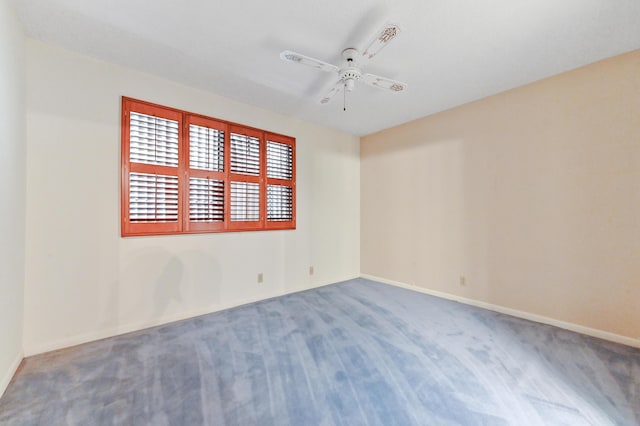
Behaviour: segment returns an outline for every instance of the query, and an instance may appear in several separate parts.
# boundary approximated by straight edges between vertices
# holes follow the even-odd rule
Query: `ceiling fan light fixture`
[[[353,91],[353,90],[355,86],[355,79],[351,78],[347,78],[344,82],[345,91],[349,92]]]
[[[344,91],[350,92],[354,90],[356,80],[360,79],[362,74],[359,68],[353,67],[349,67],[344,69],[340,71],[340,77],[344,84]]]
[[[319,69],[323,71],[338,74],[338,80],[325,96],[320,99],[320,104],[326,104],[342,90],[344,98],[343,110],[346,110],[347,92],[352,92],[355,88],[357,81],[363,81],[368,85],[396,93],[404,91],[407,85],[401,82],[372,74],[363,74],[361,65],[358,60],[364,56],[371,58],[399,34],[399,27],[392,24],[386,24],[377,34],[363,54],[358,49],[351,47],[345,49],[341,52],[344,60],[340,67],[321,60],[288,50],[281,52],[280,56],[282,60],[299,64]]]

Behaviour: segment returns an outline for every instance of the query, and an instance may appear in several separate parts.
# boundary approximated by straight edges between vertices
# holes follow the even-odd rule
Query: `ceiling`
[[[12,0],[29,36],[98,58],[151,73],[230,98],[357,135],[365,135],[603,59],[640,48],[640,0],[329,0],[317,1],[285,0]],[[364,71],[396,79],[409,84],[404,93],[392,93],[359,83],[347,98],[347,112],[343,111],[343,96],[338,94],[329,104],[321,105],[318,100],[337,82],[337,76],[280,60],[279,53],[287,49],[340,65],[342,49],[349,47],[363,48],[387,21],[401,26],[402,33],[364,66]]]

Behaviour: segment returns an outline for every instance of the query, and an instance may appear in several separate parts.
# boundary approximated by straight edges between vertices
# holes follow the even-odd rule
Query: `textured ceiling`
[[[228,97],[357,135],[368,134],[606,58],[640,48],[640,0],[398,0],[393,1],[349,0],[302,1],[298,0],[249,1],[235,0],[12,0],[29,36],[95,57],[148,72]],[[336,82],[337,76],[280,60],[279,52],[288,49],[337,64],[341,61],[341,51],[348,47],[362,48],[386,21],[399,24],[403,32],[373,59],[364,63],[364,71],[407,82],[407,92],[395,94],[361,84],[347,97],[347,112],[342,111],[342,94],[325,106],[318,101]]]

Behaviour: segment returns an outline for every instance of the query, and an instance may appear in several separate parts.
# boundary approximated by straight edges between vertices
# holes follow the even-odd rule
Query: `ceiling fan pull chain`
[[[343,92],[343,111],[347,112],[346,111],[346,91],[347,93],[346,87],[346,83]]]

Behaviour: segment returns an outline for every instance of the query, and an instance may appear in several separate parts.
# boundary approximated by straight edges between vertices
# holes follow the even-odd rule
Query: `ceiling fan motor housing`
[[[341,69],[339,73],[340,79],[344,82],[344,86],[345,90],[350,92],[354,89],[355,81],[361,78],[361,73],[360,69],[355,66],[355,60],[360,54],[358,50],[354,48],[348,48],[342,51],[342,56],[347,60],[347,67]]]
[[[342,51],[342,55],[344,59],[345,59],[350,63],[355,62],[356,59],[360,54],[358,50],[354,48],[347,48]]]
[[[361,78],[361,71],[357,68],[353,67],[349,67],[341,70],[340,75],[341,80],[344,81],[345,86],[345,90],[352,91],[355,85],[355,81]]]

